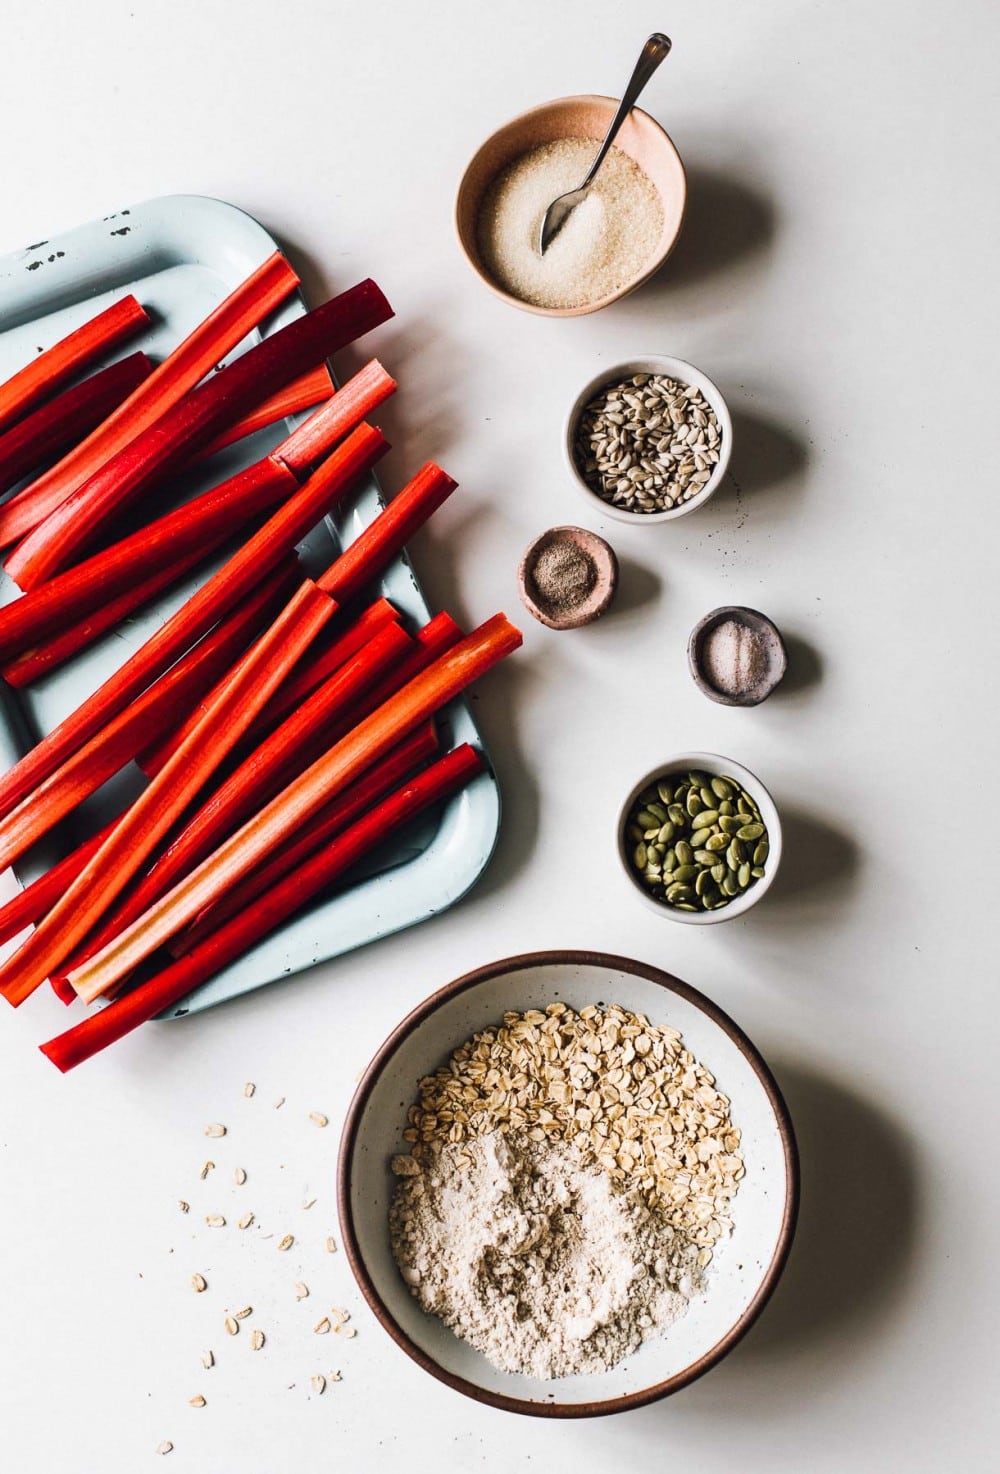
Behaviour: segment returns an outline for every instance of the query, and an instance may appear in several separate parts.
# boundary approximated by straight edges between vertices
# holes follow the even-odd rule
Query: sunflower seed
[[[196,1293],[203,1293],[207,1288],[207,1282],[204,1276],[199,1273],[194,1273],[191,1278],[191,1283],[192,1287]]]
[[[224,1216],[220,1214],[210,1214],[205,1216],[205,1224],[209,1227],[215,1228],[225,1226],[226,1220]]]
[[[325,1248],[327,1253],[334,1253],[338,1250],[334,1238],[331,1236],[327,1236],[325,1240]]]
[[[157,1455],[168,1455],[173,1449],[173,1444],[168,1440],[164,1440],[158,1444],[155,1451]]]
[[[189,1399],[189,1405],[194,1408],[202,1408],[206,1406],[206,1400],[204,1396],[200,1394],[197,1394]]]
[[[211,1369],[215,1364],[214,1354],[210,1349],[201,1356],[201,1364],[204,1369]]]
[[[309,1290],[304,1282],[296,1282],[294,1287],[296,1300],[300,1301],[309,1296]]]
[[[254,1351],[258,1351],[263,1348],[266,1338],[263,1331],[258,1328],[253,1330],[250,1339],[250,1349]]]
[[[209,1172],[215,1168],[215,1163],[209,1160],[204,1163],[199,1175],[201,1180],[207,1179]]]
[[[295,1242],[293,1234],[285,1234],[276,1246],[279,1252],[284,1252],[290,1249]]]
[[[187,1214],[190,1208],[190,1204],[184,1200],[178,1200],[178,1207],[182,1213]]]
[[[314,1111],[309,1113],[309,1120],[315,1125],[319,1127],[325,1127],[329,1124],[327,1116],[321,1112]]]
[[[239,1219],[237,1226],[239,1230],[245,1230],[251,1226],[255,1220],[255,1216],[253,1212],[248,1212]]]
[[[320,1396],[324,1391],[326,1387],[326,1378],[320,1374],[315,1374],[310,1379],[310,1387],[313,1393]]]
[[[227,1130],[226,1126],[220,1123],[212,1123],[205,1126],[204,1131],[205,1136],[211,1138],[219,1138],[223,1137],[227,1134]]]
[[[328,1317],[323,1317],[313,1328],[314,1333],[320,1335],[324,1335],[329,1333],[331,1329],[331,1323]]]
[[[231,1336],[237,1335],[239,1331],[239,1324],[237,1320],[231,1316],[227,1316],[224,1321],[224,1326],[227,1333]]]
[[[248,1318],[252,1313],[252,1305],[247,1305],[234,1312],[236,1320],[242,1320]]]

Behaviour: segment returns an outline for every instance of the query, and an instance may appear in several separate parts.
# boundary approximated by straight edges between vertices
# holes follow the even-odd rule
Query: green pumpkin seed
[[[730,871],[726,876],[721,885],[721,889],[727,897],[731,897],[737,894],[739,888],[737,878],[734,872]]]
[[[718,834],[718,832],[706,841],[705,848],[711,852],[716,852],[728,848],[729,838],[725,833]]]
[[[673,873],[674,880],[681,883],[688,884],[695,881],[698,876],[702,873],[697,866],[690,864],[680,865]]]
[[[710,806],[703,809],[698,816],[698,822],[703,827],[711,827],[717,824],[720,816],[717,808]]]
[[[734,806],[731,800],[728,799],[723,801],[719,804],[719,814],[729,817],[734,816],[735,812]]]
[[[642,831],[642,837],[647,841],[655,840],[659,831],[659,826],[654,825],[654,827]]]
[[[725,863],[719,863],[712,866],[711,872],[713,879],[717,884],[721,884],[728,872],[728,868]]]
[[[757,866],[762,866],[765,864],[769,854],[769,841],[764,837],[756,847],[753,854],[753,863]]]
[[[705,827],[700,827],[693,832],[690,837],[690,841],[692,848],[696,850],[704,848],[705,844],[712,834],[712,829]],[[698,821],[700,825],[700,815]]]
[[[742,863],[737,873],[738,882],[741,889],[746,889],[750,883],[751,877],[751,866],[747,863]]]
[[[680,803],[676,801],[669,806],[668,810],[669,818],[677,825],[682,825],[686,824],[687,818],[686,811]]]
[[[709,789],[711,785],[711,778],[708,774],[698,771],[692,771],[689,775],[689,779],[692,785],[698,789],[704,788]]]
[[[765,832],[763,824],[758,822],[753,822],[744,825],[737,831],[737,837],[742,841],[748,842],[760,839]]]
[[[733,797],[734,791],[733,786],[728,779],[720,776],[716,776],[711,779],[710,787],[715,795],[721,800],[729,800]]]
[[[661,781],[656,786],[657,795],[663,804],[669,806],[673,800],[673,789],[668,783]]]
[[[706,870],[702,870],[697,876],[695,883],[695,891],[698,897],[703,898],[707,890],[714,889],[714,883],[710,871]]]
[[[694,862],[699,865],[709,869],[715,864],[716,855],[704,848],[699,848],[694,851]]]
[[[693,789],[688,794],[685,803],[687,814],[692,818],[699,813],[703,805],[699,793]]]
[[[670,873],[676,868],[677,862],[676,854],[674,848],[668,848],[664,855],[663,866],[665,872]]]
[[[696,905],[684,902],[675,903],[675,909],[687,912],[694,912],[699,909]]]
[[[703,805],[706,810],[714,810],[716,800],[714,794],[708,786],[702,786],[699,791]]]
[[[657,818],[657,816],[648,809],[644,808],[639,811],[636,817],[639,825],[645,830],[652,828],[658,829],[663,821]]]
[[[734,837],[742,826],[742,821],[739,817],[720,815],[719,824],[720,828],[724,834],[730,837]]]
[[[641,841],[636,845],[633,855],[633,864],[640,870],[645,869],[647,862],[647,847],[645,843]]]
[[[752,878],[759,879],[763,878],[765,871],[763,867],[754,865],[751,870]]]
[[[667,820],[668,816],[666,808],[657,801],[652,801],[646,807],[647,811],[654,816],[657,821],[661,824]]]
[[[658,836],[658,841],[664,844],[668,843],[673,839],[676,828],[675,824],[668,819],[660,828]]]
[[[690,865],[693,860],[693,851],[691,846],[684,840],[679,840],[675,846],[675,850],[679,863],[683,865]]]
[[[682,901],[687,901],[692,895],[691,889],[686,885],[678,883],[673,883],[666,890],[665,894],[668,901],[672,904]]]

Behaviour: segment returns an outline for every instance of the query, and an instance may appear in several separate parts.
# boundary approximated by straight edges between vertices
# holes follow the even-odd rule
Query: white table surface
[[[388,1471],[691,1468],[706,1474],[995,1468],[995,1315],[989,1306],[1000,1205],[991,1133],[996,1092],[995,825],[996,420],[989,321],[997,242],[991,93],[1000,28],[989,4],[720,2],[683,8],[590,1],[346,5],[340,0],[100,0],[55,7],[8,0],[4,12],[0,250],[163,192],[231,198],[285,240],[314,298],[372,273],[399,311],[377,348],[404,387],[383,419],[396,446],[384,470],[390,491],[427,455],[441,458],[463,486],[413,550],[431,600],[469,622],[517,604],[514,575],[520,550],[546,524],[577,520],[609,535],[623,561],[618,609],[591,631],[555,636],[525,619],[525,650],[482,687],[477,705],[508,804],[498,856],[480,888],[452,914],[187,1024],[155,1026],[64,1080],[35,1050],[67,1017],[49,994],[0,1019],[0,1465],[14,1474],[133,1474],[170,1438],[170,1470],[275,1474],[306,1467]],[[598,1424],[545,1424],[477,1407],[427,1378],[392,1345],[360,1302],[343,1256],[325,1257],[337,1130],[357,1072],[404,1011],[454,974],[510,952],[560,946],[604,948],[665,965],[730,1009],[775,1065],[801,1136],[805,1194],[798,1242],[786,1277],[758,1327],[723,1365],[672,1401]],[[690,169],[691,213],[674,261],[639,295],[595,317],[545,322],[492,300],[458,257],[449,218],[462,164],[493,125],[549,96],[619,87],[644,34],[667,28],[676,48],[647,94]],[[706,510],[647,532],[606,523],[578,500],[559,459],[560,416],[583,379],[635,351],[686,356],[717,378],[738,421],[733,480]],[[635,902],[614,867],[612,820],[623,790],[666,752],[714,749],[746,763],[771,786],[787,822],[787,866],[772,896],[747,919],[704,931],[671,926]],[[686,674],[686,632],[721,602],[749,602],[773,615],[793,649],[786,689],[755,712],[709,704]],[[247,1205],[300,1236],[290,1258],[213,1239],[201,1216]],[[357,1339],[319,1345],[288,1296],[297,1275],[313,1279],[311,1304],[351,1307]],[[272,1338],[258,1358],[219,1327],[223,1299],[252,1299]],[[308,1375],[338,1366],[344,1381],[310,1401]],[[242,1197],[225,1183],[240,1160],[252,1175]],[[196,1173],[210,1145],[219,1165],[208,1185]],[[207,1120],[229,1124],[224,1143],[201,1138]],[[187,1288],[195,1268],[214,1281],[202,1298]],[[304,1120],[314,1107],[330,1113],[325,1133]],[[220,1362],[206,1374],[197,1359],[208,1344]]]

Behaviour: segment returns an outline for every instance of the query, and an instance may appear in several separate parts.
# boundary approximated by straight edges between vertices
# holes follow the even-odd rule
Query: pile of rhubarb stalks
[[[35,359],[0,388],[0,494],[0,542],[6,571],[24,592],[0,611],[0,672],[12,686],[38,681],[228,548],[229,556],[103,684],[0,778],[0,869],[12,864],[121,769],[135,762],[147,780],[136,800],[0,909],[0,943],[33,928],[0,968],[0,994],[17,1007],[47,980],[64,1002],[104,1003],[41,1049],[60,1070],[68,1070],[170,1006],[332,888],[400,826],[452,795],[483,769],[483,758],[468,744],[442,753],[435,715],[521,642],[519,632],[500,614],[466,636],[446,613],[409,632],[395,607],[377,594],[377,579],[457,483],[429,462],[322,574],[306,576],[295,547],[324,516],[345,502],[389,446],[367,419],[397,386],[376,360],[334,391],[326,358],[391,318],[392,310],[374,281],[365,280],[217,366],[298,287],[297,277],[276,252],[156,367],[140,351],[88,372],[150,324],[143,306],[127,295]],[[162,510],[176,476],[246,436],[307,408],[314,412],[262,459],[169,512]]]

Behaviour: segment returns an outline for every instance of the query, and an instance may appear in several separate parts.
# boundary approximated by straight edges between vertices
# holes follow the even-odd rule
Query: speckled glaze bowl
[[[793,1129],[779,1089],[759,1052],[733,1021],[705,996],[659,968],[615,956],[582,951],[554,951],[510,957],[460,977],[419,1005],[390,1035],[365,1071],[346,1118],[338,1164],[338,1203],[344,1248],[363,1295],[391,1339],[426,1372],[469,1398],[509,1411],[551,1418],[579,1418],[620,1412],[668,1396],[710,1370],[737,1344],[759,1315],[780,1278],[794,1234],[799,1192],[798,1164]],[[734,1234],[716,1248],[704,1291],[692,1299],[686,1315],[606,1374],[545,1380],[501,1372],[417,1304],[401,1278],[390,1250],[387,1218],[394,1182],[388,1166],[392,1154],[406,1149],[401,1136],[418,1083],[473,1033],[500,1021],[506,1010],[542,1009],[558,1000],[578,1010],[594,1002],[618,1003],[660,1025],[674,1026],[731,1100],[733,1121],[741,1127],[746,1174],[733,1205]]]
[[[482,261],[476,234],[481,203],[494,179],[508,165],[537,146],[567,138],[594,139],[596,151],[618,106],[618,100],[597,95],[579,95],[547,102],[515,117],[487,138],[473,156],[462,177],[456,199],[454,218],[460,246],[476,274],[497,297],[525,311],[554,318],[589,314],[619,300],[643,284],[663,265],[678,239],[686,204],[686,176],[679,154],[663,128],[645,111],[634,107],[615,141],[617,147],[632,158],[650,179],[662,203],[664,218],[660,239],[640,271],[616,291],[600,299],[573,308],[544,308],[527,302],[507,292],[492,277]]]
[[[552,630],[568,630],[582,627],[593,622],[606,612],[613,600],[617,588],[618,574],[618,561],[613,549],[603,538],[585,529],[573,526],[560,526],[547,529],[529,545],[521,559],[518,571],[518,587],[521,600],[535,619]],[[561,614],[537,599],[537,590],[533,584],[533,572],[539,556],[547,547],[559,543],[573,544],[591,557],[596,569],[595,584],[589,595],[574,609]]]
[[[769,617],[747,606],[720,606],[703,617],[694,627],[688,640],[688,660],[690,672],[698,688],[710,699],[722,705],[750,707],[760,704],[774,691],[784,677],[787,667],[787,653],[780,631]],[[729,693],[716,686],[709,676],[704,657],[705,641],[715,629],[731,620],[751,630],[760,638],[766,662],[766,672],[755,686],[742,693]]]

